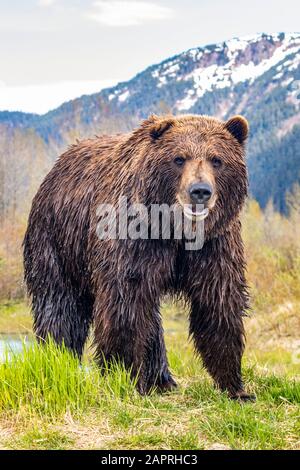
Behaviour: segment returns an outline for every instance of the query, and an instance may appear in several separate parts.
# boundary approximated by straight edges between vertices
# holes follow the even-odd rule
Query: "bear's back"
[[[71,266],[67,266],[70,271],[74,270],[74,263],[78,265],[78,269],[86,263],[86,252],[91,221],[91,210],[94,200],[105,196],[105,186],[112,168],[114,168],[115,150],[124,137],[120,135],[99,137],[82,141],[72,146],[60,156],[51,170],[45,178],[33,200],[25,241],[31,239],[39,240],[42,233],[48,233],[52,245],[60,252],[63,259],[69,261]]]

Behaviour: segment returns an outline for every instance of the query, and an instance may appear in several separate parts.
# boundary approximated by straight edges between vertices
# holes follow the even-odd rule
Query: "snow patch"
[[[288,56],[292,54],[296,54],[300,52],[300,34],[296,35],[286,35],[282,41],[280,46],[276,48],[274,52],[270,58],[263,60],[257,65],[252,61],[247,64],[236,65],[236,59],[240,52],[245,49],[251,43],[259,41],[263,35],[257,35],[253,37],[240,39],[234,38],[224,43],[223,50],[227,52],[228,62],[221,66],[214,64],[207,67],[202,66],[196,68],[193,72],[180,79],[187,80],[193,80],[194,84],[192,96],[189,89],[185,98],[177,102],[177,108],[180,110],[186,110],[193,106],[198,98],[202,97],[207,91],[229,87],[235,84],[248,81],[252,82],[277,64],[281,62]],[[294,70],[300,65],[300,56],[298,55],[292,62],[287,70]],[[271,36],[275,40],[280,40],[279,34]],[[277,68],[278,73],[281,69],[282,63]],[[277,74],[276,78],[281,78],[283,74]]]
[[[119,102],[123,102],[127,100],[130,95],[130,93],[127,89],[125,92],[121,93],[118,97]]]
[[[194,90],[189,90],[186,97],[184,99],[177,103],[177,108],[182,111],[190,109],[197,101],[199,96],[195,95]]]
[[[273,79],[274,80],[278,80],[282,78],[284,74],[284,72],[280,72],[274,76]]]
[[[287,79],[282,82],[281,85],[284,87],[286,87],[294,81],[294,79],[295,78],[291,77]]]
[[[156,79],[158,82],[157,86],[160,87],[166,85],[169,78],[176,78],[180,69],[180,66],[179,61],[173,62],[175,61],[170,61],[165,64],[160,66],[153,72],[152,73],[152,77]]]

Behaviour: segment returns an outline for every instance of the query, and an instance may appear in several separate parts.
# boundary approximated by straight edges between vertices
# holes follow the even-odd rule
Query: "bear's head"
[[[219,232],[228,226],[240,211],[246,196],[248,186],[245,159],[244,145],[248,134],[248,122],[241,116],[235,116],[225,122],[208,116],[184,115],[179,117],[169,116],[162,117],[152,116],[143,122],[133,135],[133,144],[138,147],[137,176],[140,196],[146,204],[163,203],[171,205],[175,203],[183,207],[186,215],[195,219],[205,219],[206,232]]]

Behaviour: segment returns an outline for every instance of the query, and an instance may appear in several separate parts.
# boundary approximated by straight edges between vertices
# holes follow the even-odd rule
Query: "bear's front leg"
[[[115,360],[122,362],[131,373],[132,377],[137,379],[137,389],[142,394],[146,394],[155,388],[162,392],[170,390],[176,386],[168,367],[163,331],[157,303],[150,302],[149,297],[145,299],[145,290],[131,289],[120,294],[113,288],[99,296],[99,304],[96,300],[94,313],[95,323],[95,342],[97,358],[100,364],[104,360],[108,363]]]
[[[244,348],[244,330],[241,316],[236,316],[229,319],[222,316],[224,312],[215,310],[213,311],[206,305],[200,305],[198,301],[193,301],[190,316],[190,333],[194,339],[195,347],[202,357],[204,365],[212,377],[219,388],[223,391],[227,391],[232,399],[251,400],[256,398],[245,393],[241,373],[241,361]]]
[[[171,391],[177,387],[177,385],[169,371],[163,330],[159,310],[155,311],[153,316],[156,320],[156,324],[154,329],[155,333],[151,336],[147,342],[145,359],[144,360],[144,372],[145,376],[143,381],[146,386],[146,392],[154,387],[161,393]]]
[[[247,308],[248,300],[247,290],[244,272],[243,246],[238,229],[237,230],[206,243],[198,257],[199,264],[194,265],[193,270],[189,274],[195,276],[195,269],[198,269],[199,283],[194,284],[187,290],[191,302],[190,323],[190,333],[194,340],[195,346],[202,358],[205,366],[219,388],[223,391],[227,391],[231,399],[254,400],[255,396],[247,394],[244,389],[241,373],[241,361],[244,349],[244,334],[243,317]],[[188,276],[190,283],[192,278]]]

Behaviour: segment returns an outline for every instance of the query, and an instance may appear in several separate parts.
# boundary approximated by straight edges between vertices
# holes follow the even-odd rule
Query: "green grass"
[[[51,341],[41,347],[35,342],[24,345],[23,352],[18,354],[7,351],[5,360],[0,365],[0,448],[34,449],[207,449],[219,447],[237,449],[300,449],[300,390],[299,377],[300,365],[296,355],[284,347],[285,341],[278,347],[274,330],[272,342],[266,343],[266,333],[259,337],[260,323],[254,319],[246,320],[250,345],[246,352],[243,366],[246,388],[257,395],[257,402],[253,404],[242,404],[230,401],[227,396],[214,388],[210,378],[203,369],[187,337],[187,321],[182,305],[168,302],[163,305],[164,322],[170,367],[179,385],[177,391],[164,395],[153,393],[145,398],[138,395],[127,371],[117,363],[101,375],[89,350],[85,352],[82,364],[63,347],[59,348]],[[7,304],[0,308],[0,325],[7,322],[5,332],[16,333],[30,333],[30,318],[28,308],[23,304]],[[296,332],[292,327],[288,344],[294,344]]]
[[[8,443],[8,447],[12,449],[29,448],[33,450],[63,450],[68,448],[74,443],[74,439],[72,439],[65,434],[56,430],[52,430],[45,427],[41,429],[38,427],[33,426],[30,430],[23,433],[19,435],[13,440]]]
[[[170,366],[180,385],[178,391],[162,396],[155,393],[147,397],[138,396],[128,374],[122,366],[116,364],[101,375],[88,353],[80,366],[77,359],[64,348],[59,348],[52,342],[40,346],[35,343],[24,348],[23,354],[10,355],[0,366],[0,416],[3,429],[9,429],[9,437],[5,432],[1,444],[5,448],[56,449],[81,448],[137,449],[206,449],[218,443],[233,449],[278,449],[299,448],[300,386],[296,380],[285,375],[275,375],[246,360],[244,370],[247,389],[257,394],[257,402],[253,404],[242,404],[230,401],[226,396],[215,389],[181,333],[175,342],[173,334],[168,338]]]
[[[136,393],[135,388],[124,368],[117,364],[113,366],[105,374],[101,374],[94,363],[86,361],[81,364],[65,347],[58,348],[54,341],[50,340],[42,346],[35,342],[29,346],[24,343],[23,351],[20,355],[7,350],[6,357],[0,366],[0,411],[13,409],[17,411],[29,406],[39,415],[43,416],[47,415],[52,418],[68,409],[75,413],[90,407],[106,406],[107,401],[115,397],[124,401]]]

